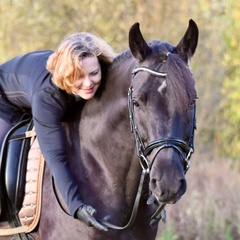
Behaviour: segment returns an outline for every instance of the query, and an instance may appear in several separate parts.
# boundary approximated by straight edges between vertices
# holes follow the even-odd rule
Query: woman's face
[[[84,73],[85,76],[81,78],[75,80],[75,82],[72,88],[72,92],[77,95],[86,100],[92,99],[100,85],[101,81],[102,74],[101,73],[101,68],[97,57],[93,55],[94,56],[88,56],[82,60],[82,69]]]

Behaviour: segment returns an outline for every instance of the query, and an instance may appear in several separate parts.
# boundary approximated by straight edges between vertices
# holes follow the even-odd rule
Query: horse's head
[[[129,44],[132,55],[137,59],[133,73],[132,85],[129,91],[129,105],[132,128],[135,135],[137,150],[142,167],[150,172],[150,190],[157,200],[166,203],[174,203],[179,200],[186,190],[186,185],[185,174],[193,148],[193,142],[195,123],[195,101],[197,97],[195,87],[195,82],[188,65],[188,61],[193,55],[197,46],[198,38],[198,28],[194,21],[190,19],[188,28],[185,34],[177,46],[175,47],[165,42],[155,41],[147,44],[140,31],[138,23],[134,24],[130,30],[129,37]]]

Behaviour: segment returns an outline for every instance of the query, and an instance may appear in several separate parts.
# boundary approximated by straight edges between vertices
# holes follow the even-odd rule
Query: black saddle
[[[23,201],[24,197],[27,160],[28,152],[30,148],[31,134],[28,136],[29,131],[33,129],[33,123],[31,119],[32,118],[22,121],[9,130],[3,142],[0,154],[0,193],[2,210],[7,219],[11,225],[16,226],[14,222],[19,220],[18,217],[14,219],[10,216],[17,215],[22,206]]]

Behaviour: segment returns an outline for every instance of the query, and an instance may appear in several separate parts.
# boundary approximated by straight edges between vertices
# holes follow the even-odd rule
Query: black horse
[[[59,205],[51,186],[51,177],[47,168],[44,175],[43,205],[38,232],[34,232],[36,239],[53,240],[79,239],[88,240],[150,240],[156,238],[158,221],[161,216],[164,205],[177,202],[186,190],[186,183],[185,174],[189,166],[190,157],[193,151],[195,120],[195,101],[197,97],[194,79],[188,65],[188,61],[193,55],[197,46],[198,38],[198,28],[194,21],[190,19],[188,29],[176,48],[168,43],[155,40],[149,43],[144,40],[137,23],[132,26],[129,33],[129,41],[130,51],[126,51],[115,59],[112,65],[107,71],[100,88],[94,98],[88,101],[79,111],[76,121],[64,124],[69,152],[69,164],[78,183],[83,201],[97,209],[96,218],[109,227],[109,232],[102,232],[81,222],[67,215]]]

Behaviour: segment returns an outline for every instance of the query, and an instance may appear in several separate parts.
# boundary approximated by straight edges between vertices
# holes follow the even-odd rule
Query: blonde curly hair
[[[66,91],[66,92],[70,93],[75,80],[85,75],[82,69],[82,59],[90,55],[94,55],[98,58],[100,63],[104,63],[107,65],[111,63],[116,55],[110,45],[105,41],[94,34],[83,32],[72,34],[63,39],[56,49],[54,53],[50,56],[47,62],[46,68],[52,75],[52,79],[55,84],[61,89]]]

